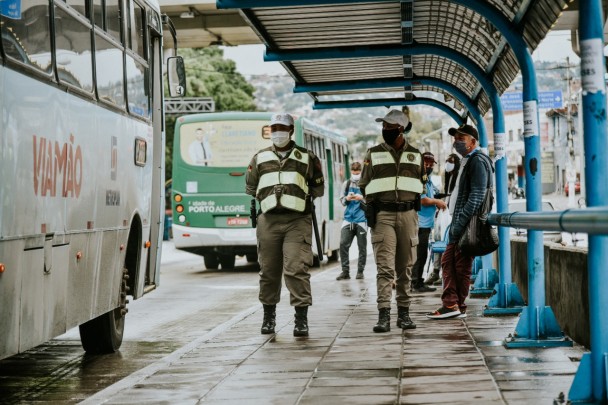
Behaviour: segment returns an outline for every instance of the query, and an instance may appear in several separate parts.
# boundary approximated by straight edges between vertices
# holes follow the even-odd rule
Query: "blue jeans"
[[[343,227],[341,231],[340,256],[342,267],[342,272],[349,273],[349,250],[356,235],[359,252],[358,263],[358,272],[363,272],[365,267],[367,254],[366,250],[367,246],[367,231],[362,227],[354,223]]]

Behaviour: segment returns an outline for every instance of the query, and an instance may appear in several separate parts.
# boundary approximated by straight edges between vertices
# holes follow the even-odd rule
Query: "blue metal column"
[[[453,2],[469,8],[479,13],[495,25],[508,42],[516,56],[522,72],[523,84],[524,116],[524,132],[527,211],[541,211],[541,183],[540,142],[538,116],[538,92],[535,71],[532,59],[526,44],[520,34],[498,10],[484,1],[480,0],[453,0]],[[545,306],[545,287],[543,237],[543,231],[528,230],[528,306],[523,309],[517,326],[514,335],[505,339],[505,347],[543,347],[572,345],[571,341],[565,338],[550,307]]]
[[[585,156],[586,195],[588,207],[606,206],[608,199],[608,159],[606,155],[608,148],[608,140],[606,116],[606,88],[604,78],[605,69],[603,51],[603,20],[602,2],[598,0],[579,0],[579,28],[581,56],[581,74],[583,91],[582,104]],[[584,355],[570,390],[568,399],[573,403],[608,403],[608,310],[608,295],[605,290],[608,285],[608,272],[605,267],[608,262],[608,236],[589,235],[588,266],[588,283],[589,297],[591,352]]]
[[[527,230],[528,306],[524,307],[514,333],[505,339],[505,346],[509,348],[532,347],[551,347],[572,345],[571,341],[564,336],[551,308],[545,305],[545,278],[543,236],[543,232],[536,230]],[[524,118],[524,135],[525,155],[524,160],[526,183],[526,205],[527,211],[542,211],[542,203],[539,124],[538,107],[538,95],[535,72],[532,59],[527,47],[523,48],[513,46],[513,50],[520,55],[523,80]]]
[[[498,230],[500,242],[498,255],[499,261],[499,281],[494,287],[491,298],[482,313],[486,316],[519,314],[525,304],[517,285],[512,282],[511,266],[510,231],[509,227],[499,226]],[[496,196],[498,213],[508,212],[508,181],[506,148],[506,138],[503,112],[499,96],[495,88],[489,96],[492,106],[494,118],[493,122],[496,178]]]

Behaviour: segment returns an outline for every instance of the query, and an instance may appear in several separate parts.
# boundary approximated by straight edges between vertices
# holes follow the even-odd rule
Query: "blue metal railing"
[[[608,235],[608,207],[593,207],[595,208],[575,209],[570,209],[562,211],[546,212],[524,212],[502,213],[493,213],[488,215],[488,220],[492,225],[501,226],[548,231],[579,232],[597,235]]]

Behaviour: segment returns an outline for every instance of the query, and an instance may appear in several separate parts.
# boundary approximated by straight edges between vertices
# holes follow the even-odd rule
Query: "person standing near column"
[[[358,247],[358,268],[356,278],[363,280],[367,254],[367,225],[365,216],[365,212],[362,206],[364,199],[359,186],[359,182],[361,174],[361,163],[357,162],[353,162],[350,167],[351,173],[350,179],[345,181],[342,188],[343,192],[340,201],[342,205],[346,207],[341,232],[340,253],[342,268],[341,274],[335,280],[341,280],[350,279],[349,260],[349,251],[353,240],[356,236]]]
[[[276,319],[276,305],[280,300],[282,276],[290,293],[290,304],[295,307],[295,317],[294,336],[309,336],[307,312],[312,300],[309,270],[313,263],[312,242],[312,199],[324,195],[324,179],[320,160],[311,151],[297,145],[290,138],[294,131],[294,121],[291,115],[283,113],[272,115],[270,125],[272,146],[261,150],[254,156],[248,168],[246,179],[246,193],[255,197],[259,202],[261,213],[257,219],[258,260],[260,265],[260,286],[259,299],[264,309],[264,315],[261,331],[262,335],[275,333]]]
[[[435,198],[443,198],[446,203],[448,203],[452,192],[455,186],[457,177],[460,167],[460,158],[457,154],[453,153],[447,157],[444,167],[445,167],[444,178],[444,190],[443,194],[438,194]],[[446,227],[449,226],[449,222],[451,222],[451,217],[447,211],[441,213],[442,217],[436,217],[434,235],[434,241],[442,241],[444,237]],[[435,253],[433,259],[433,270],[428,276],[424,283],[428,285],[441,285],[442,281],[439,276],[441,265],[441,261],[442,253]]]
[[[418,235],[419,243],[417,249],[417,259],[412,271],[412,290],[415,292],[429,292],[436,291],[436,288],[424,285],[423,275],[424,267],[428,257],[428,250],[430,233],[434,226],[434,220],[437,209],[443,210],[447,208],[446,202],[434,197],[439,191],[434,185],[431,180],[430,175],[432,174],[435,161],[434,155],[428,151],[422,154],[425,169],[426,179],[424,186],[424,192],[421,196],[421,209],[418,213],[419,224]]]
[[[455,186],[448,205],[452,218],[447,247],[442,256],[442,264],[444,289],[441,297],[442,306],[435,311],[427,314],[428,319],[444,319],[456,317],[466,317],[466,307],[465,300],[469,293],[471,273],[474,257],[463,254],[458,247],[458,242],[464,233],[470,220],[479,210],[484,200],[488,188],[493,187],[492,163],[489,157],[482,152],[479,146],[479,136],[477,131],[473,126],[464,124],[458,128],[450,128],[448,132],[454,139],[454,148],[463,158]]]
[[[425,178],[420,151],[409,144],[403,135],[411,130],[411,123],[405,114],[398,110],[392,110],[384,117],[375,120],[382,123],[382,135],[385,142],[369,149],[366,155],[359,185],[366,199],[368,225],[371,229],[373,250],[377,267],[377,305],[379,312],[379,319],[373,330],[378,333],[390,331],[390,315],[392,292],[392,282],[396,275],[396,298],[398,309],[397,326],[406,329],[413,329],[417,327],[408,314],[411,298],[408,292],[410,285],[412,267],[416,259],[416,248],[418,244],[418,216],[416,211],[420,209],[420,196]]]

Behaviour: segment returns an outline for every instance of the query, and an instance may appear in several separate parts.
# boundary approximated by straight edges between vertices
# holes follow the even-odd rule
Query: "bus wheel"
[[[206,268],[209,269],[217,269],[219,265],[219,261],[218,256],[214,253],[210,253],[208,254],[204,254],[203,259],[204,257],[204,263]]]
[[[258,257],[257,253],[252,253],[250,254],[246,254],[246,258],[248,262],[254,262],[254,263],[258,261]]]
[[[128,289],[127,285],[128,271],[125,267],[123,270],[120,291],[119,307],[87,322],[79,326],[81,341],[84,350],[89,354],[99,354],[112,353],[118,350],[122,344],[125,321],[125,316],[128,311],[126,307],[128,301],[126,297]]]
[[[224,254],[220,254],[219,257],[220,262],[222,269],[233,269],[235,265],[235,261],[236,257],[234,254],[227,254],[229,255]]]

